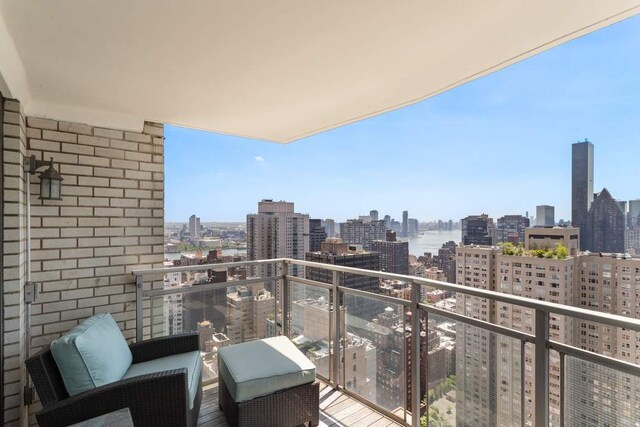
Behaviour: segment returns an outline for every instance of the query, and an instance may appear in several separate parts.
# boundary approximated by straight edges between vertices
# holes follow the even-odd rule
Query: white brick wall
[[[2,289],[4,300],[4,359],[3,364],[4,376],[3,393],[4,405],[3,424],[8,425],[18,425],[26,420],[25,409],[22,405],[22,388],[26,378],[26,372],[24,367],[25,341],[25,313],[23,288],[26,274],[25,255],[26,245],[24,221],[25,203],[25,182],[23,176],[23,159],[26,154],[26,126],[23,113],[19,102],[12,100],[4,100],[5,111],[3,127],[4,135],[3,147],[4,199],[4,236],[3,247],[4,261]]]
[[[96,313],[109,311],[118,322],[126,337],[131,340],[135,334],[135,287],[131,271],[135,268],[160,267],[163,257],[162,234],[164,199],[163,125],[146,122],[142,134],[30,117],[27,120],[27,138],[28,155],[34,154],[38,159],[51,157],[63,176],[62,201],[40,201],[36,195],[32,196],[32,237],[33,255],[32,270],[43,283],[41,299],[33,308],[34,316],[48,314],[46,327],[33,330],[32,349],[36,351],[83,318]],[[37,192],[38,179],[34,176],[31,181],[33,192]]]
[[[5,350],[3,396],[5,404],[4,424],[17,425],[28,421],[21,403],[21,391],[24,384],[25,313],[23,291],[26,271],[25,262],[25,183],[23,179],[24,156],[35,155],[39,160],[53,157],[56,168],[63,174],[62,201],[39,200],[39,181],[37,174],[31,177],[31,205],[32,280],[43,283],[37,303],[32,306],[31,351],[36,352],[83,319],[100,312],[110,311],[129,340],[135,337],[135,285],[131,271],[136,268],[161,267],[163,256],[164,174],[163,141],[163,125],[146,122],[142,134],[32,117],[24,118],[18,102],[7,100],[4,128],[4,248]],[[147,287],[162,288],[162,281],[148,282]],[[30,408],[31,415],[40,408],[37,403]],[[149,317],[149,309],[146,303],[145,315]]]

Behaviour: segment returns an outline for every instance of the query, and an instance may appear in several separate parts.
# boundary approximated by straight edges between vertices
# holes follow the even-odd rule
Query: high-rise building
[[[377,240],[372,242],[372,251],[379,253],[380,259],[380,270],[385,272],[409,275],[409,243],[400,241],[389,241]]]
[[[227,316],[226,335],[232,344],[263,338],[267,337],[266,324],[266,320],[274,314],[274,299],[271,293],[266,290],[263,283],[254,283],[240,287],[235,291],[227,294]]]
[[[370,223],[372,220],[371,216],[367,215],[359,215],[358,218],[358,220],[360,220],[364,222],[365,223]]]
[[[496,362],[496,334],[458,321],[456,327],[456,419],[461,426],[473,420],[481,427],[498,426],[498,418],[496,408],[497,401]],[[458,248],[456,254],[457,284],[485,290],[495,290],[495,276],[497,248],[491,247],[466,246]],[[494,323],[496,314],[492,302],[486,299],[458,293],[456,297],[456,312],[483,321]],[[519,413],[520,403],[512,410]],[[504,425],[513,425],[512,421]]]
[[[549,226],[553,227],[555,224],[555,210],[554,206],[546,205],[538,205],[536,208],[536,226]]]
[[[626,247],[627,245],[626,251],[635,255],[640,255],[640,227],[629,227],[626,232]]]
[[[402,224],[401,237],[407,237],[408,235],[408,211],[403,211],[402,216]]]
[[[417,219],[413,218],[409,218],[408,221],[407,232],[407,236],[416,236],[418,233],[419,223]]]
[[[411,359],[412,345],[411,328],[405,325],[405,317],[394,311],[393,307],[385,307],[367,326],[367,333],[376,349],[376,403],[384,408],[393,412],[407,404],[407,409],[411,411],[411,400],[412,378],[407,374],[411,369]],[[420,354],[421,360],[426,360],[427,352],[427,335],[423,331],[420,335]],[[420,388],[423,393],[426,389],[426,371],[420,377]]]
[[[516,244],[524,241],[524,231],[530,224],[529,219],[521,215],[506,215],[497,219],[496,243],[509,242]]]
[[[358,249],[353,245],[344,242],[340,239],[331,239],[322,243],[320,252],[308,252],[305,257],[307,261],[379,271],[380,267],[380,258],[378,253],[366,250]],[[379,278],[347,273],[340,273],[339,278],[339,284],[349,288],[367,291],[374,293],[379,293]],[[370,321],[380,308],[380,304],[376,301],[362,298],[353,298],[348,294],[345,301],[350,308],[350,315],[360,316]],[[333,271],[312,267],[307,267],[305,278],[325,283],[333,284]],[[301,299],[305,297],[318,297],[311,289],[307,289],[307,295],[294,295],[295,299]]]
[[[247,214],[247,260],[282,258],[304,259],[304,254],[309,250],[309,215],[294,212],[294,203],[281,201],[277,202],[266,199],[258,203],[258,214]],[[275,275],[275,265],[265,265],[252,268],[252,274],[263,277]],[[298,266],[292,266],[293,275],[300,275],[303,269]],[[268,284],[267,289],[273,291]]]
[[[616,200],[625,216],[625,224],[627,224],[628,205],[628,202],[626,201]]]
[[[163,307],[164,311],[164,323],[166,335],[173,335],[183,333],[183,294],[178,293],[178,294],[164,295],[164,303]],[[181,272],[174,272],[170,273],[165,273],[164,282],[164,289],[176,288],[182,286],[181,276]],[[165,261],[163,266],[168,267],[173,267],[173,262],[169,261]]]
[[[406,386],[404,381],[402,381],[405,370],[403,354],[405,337],[405,332],[402,326],[402,317],[394,311],[392,307],[388,307],[376,316],[373,322],[367,325],[369,335],[374,345],[378,350],[376,364],[377,369],[376,382],[376,402],[382,407],[392,410],[403,405],[403,390]]]
[[[494,221],[486,214],[469,216],[461,220],[462,234],[462,243],[465,245],[487,245],[491,246],[496,244],[496,231]]]
[[[200,237],[200,218],[195,215],[192,215],[189,219],[189,233],[192,241],[194,241]]]
[[[327,238],[327,234],[325,230],[322,226],[322,219],[309,219],[309,251],[313,252],[321,250],[321,243]]]
[[[373,240],[384,240],[386,236],[386,229],[384,221],[375,221],[367,222],[357,219],[352,219],[340,224],[340,236],[343,241],[350,244],[362,245],[365,250],[371,250]]]
[[[572,226],[580,228],[580,239],[583,245],[582,249],[584,250],[589,242],[589,226],[588,213],[591,207],[593,201],[594,187],[593,177],[594,169],[594,145],[586,140],[585,141],[572,144],[572,218],[571,216]]]
[[[587,226],[589,231],[587,235],[588,242],[583,245],[585,249],[594,252],[622,253],[626,250],[625,241],[625,232],[626,224],[625,215],[622,210],[619,203],[614,199],[606,188],[597,194],[593,202],[587,218]]]
[[[378,253],[365,250],[359,250],[340,239],[331,239],[322,243],[320,252],[306,252],[305,260],[321,263],[380,271],[380,262]],[[341,275],[341,285],[346,287],[378,293],[379,278],[345,273]],[[306,278],[326,283],[333,283],[333,272],[323,269],[309,267],[306,271]]]
[[[384,223],[385,223],[385,227],[388,229],[392,229],[391,226],[392,218],[389,216],[391,215],[385,215],[383,219]]]
[[[457,246],[454,241],[448,241],[439,248],[438,253],[433,260],[434,266],[443,272],[447,282],[452,283],[456,283],[456,250]]]
[[[565,416],[577,425],[595,426],[608,425],[631,425],[640,418],[640,388],[637,384],[637,377],[626,374],[576,359],[570,358],[564,369],[572,373],[570,382],[566,382],[565,390],[569,390],[573,398],[566,400]],[[632,258],[592,253],[588,255],[582,254],[576,266],[575,295],[574,305],[593,310],[636,318],[640,317],[640,296],[633,289],[640,287],[640,258]],[[608,356],[625,362],[640,364],[640,351],[638,347],[640,333],[629,330],[576,319],[574,323],[574,346]],[[595,412],[593,406],[583,402],[607,402],[607,405],[598,405]]]
[[[329,377],[330,359],[330,349],[329,330],[331,305],[327,298],[321,297],[315,299],[309,298],[291,301],[291,331],[294,336],[293,341],[296,345],[314,364],[318,373],[324,376]],[[376,361],[376,349],[369,340],[347,332],[341,348],[345,362],[349,363],[350,369],[345,372],[344,386],[349,390],[357,393],[361,396],[371,400],[375,400]]]
[[[636,227],[640,228],[640,198],[635,200],[630,200],[628,204],[628,210],[627,221],[628,227]]]
[[[225,313],[226,309],[226,289],[225,287],[198,292],[192,292],[183,294],[183,331],[194,331],[198,330],[198,322],[208,321],[219,333],[224,330],[226,319]],[[227,281],[227,271],[220,271],[208,270],[206,275],[203,274],[191,282],[191,286],[196,287],[213,283],[222,283]],[[199,260],[204,264],[204,259]]]
[[[628,202],[627,223],[626,248],[624,251],[640,255],[640,199],[635,200],[631,200]]]
[[[369,215],[373,221],[378,221],[379,219],[379,212],[376,210],[371,210]]]
[[[579,231],[575,228],[534,228],[526,230],[526,249],[554,249],[559,242],[570,249],[570,255],[550,258],[527,255],[508,255],[493,247],[462,246],[457,249],[457,284],[572,306],[579,306],[607,313],[636,317],[640,314],[639,296],[631,290],[640,284],[640,277],[632,273],[640,270],[640,259],[579,252]],[[459,420],[481,420],[476,425],[527,425],[536,422],[533,369],[533,348],[526,347],[523,355],[520,341],[460,323],[457,327],[457,403],[456,412]],[[640,392],[632,377],[571,358],[571,366],[565,365],[566,372],[573,373],[564,377],[564,392],[571,391],[572,397],[565,408],[565,417],[577,425],[602,425],[604,419],[608,425],[625,425],[625,420],[636,420],[640,414]],[[633,363],[640,362],[640,351],[635,347],[640,334],[562,315],[551,315],[549,333],[552,340]],[[535,326],[535,310],[475,297],[458,295],[457,311],[472,317],[533,334]],[[561,385],[559,356],[553,351],[550,355],[550,420],[553,425],[560,425],[560,401]],[[597,408],[604,413],[595,413],[587,403],[594,400],[609,402]],[[525,402],[525,420],[520,419],[521,402]],[[523,359],[528,366],[524,368],[525,376],[521,377]]]
[[[322,226],[324,227],[326,234],[327,232],[327,237],[331,238],[336,237],[335,221],[332,219],[324,219],[322,222]]]

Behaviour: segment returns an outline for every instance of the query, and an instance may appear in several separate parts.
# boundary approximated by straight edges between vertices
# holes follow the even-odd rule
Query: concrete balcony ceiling
[[[5,95],[21,99],[27,115],[82,122],[109,127],[140,130],[143,119],[230,134],[286,143],[391,110],[415,103],[640,12],[639,0],[519,0],[451,1],[327,0],[223,1],[91,0],[0,0],[0,89]]]

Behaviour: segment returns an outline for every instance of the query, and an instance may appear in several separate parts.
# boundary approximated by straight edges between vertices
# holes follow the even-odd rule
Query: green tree
[[[557,258],[560,259],[566,259],[569,253],[568,248],[562,244],[558,244],[555,249],[555,253]]]
[[[516,253],[516,249],[512,242],[502,242],[504,243],[500,244],[501,252],[504,255],[515,255]]]

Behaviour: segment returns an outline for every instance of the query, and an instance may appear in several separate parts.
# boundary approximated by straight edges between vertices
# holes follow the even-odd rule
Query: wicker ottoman
[[[230,426],[271,426],[278,427],[297,426],[308,422],[310,426],[317,426],[319,422],[319,384],[315,379],[315,366],[285,337],[275,337],[234,345],[220,349],[218,357],[219,377],[219,404]]]

